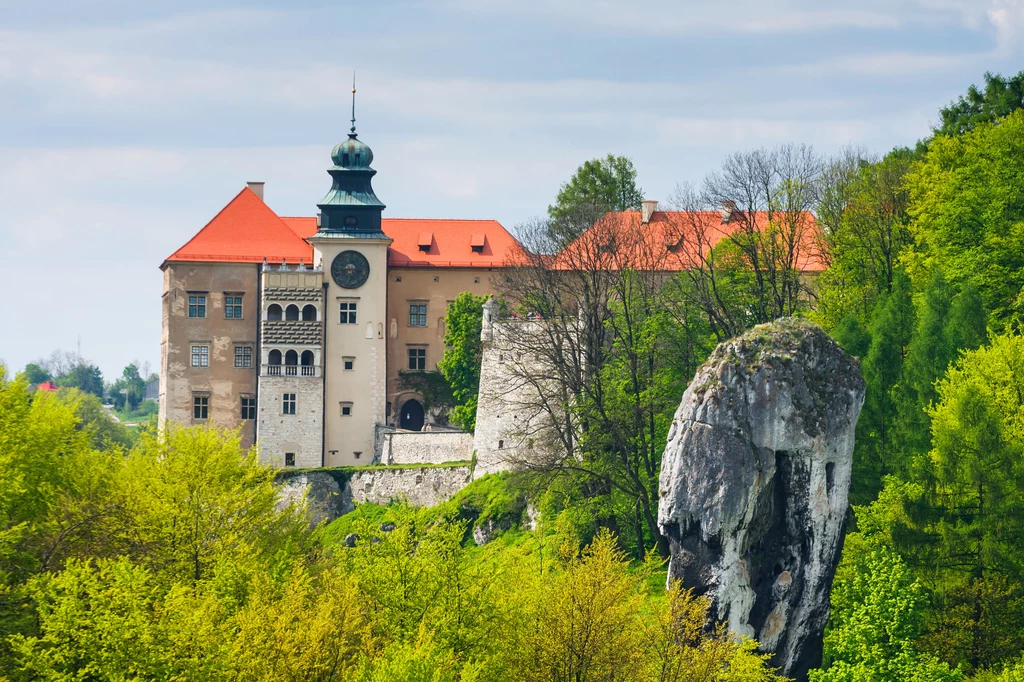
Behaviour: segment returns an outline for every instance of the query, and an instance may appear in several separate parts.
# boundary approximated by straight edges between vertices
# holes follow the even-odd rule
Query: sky
[[[510,229],[544,213],[562,184],[584,160],[612,153],[631,157],[646,197],[665,200],[680,182],[697,182],[733,152],[797,141],[828,155],[850,145],[878,154],[928,135],[940,109],[989,71],[1011,75],[1024,69],[1024,0],[719,0],[715,2],[542,0],[320,1],[263,2],[110,0],[0,1],[0,356],[12,372],[56,349],[77,350],[113,380],[131,360],[160,368],[162,261],[208,222],[250,180],[266,181],[265,200],[279,215],[312,215],[328,187],[329,150],[348,132],[352,73],[357,72],[357,130],[375,154],[375,189],[390,217],[492,218]]]

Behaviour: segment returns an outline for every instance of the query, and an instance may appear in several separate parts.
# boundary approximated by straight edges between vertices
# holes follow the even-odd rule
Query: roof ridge
[[[235,202],[246,191],[253,191],[246,185],[229,201],[198,231],[168,257],[164,260],[169,260],[198,238],[203,231],[209,226]]]

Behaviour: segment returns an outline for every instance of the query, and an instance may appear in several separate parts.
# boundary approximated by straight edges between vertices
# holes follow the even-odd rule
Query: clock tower
[[[308,240],[313,245],[315,262],[321,263],[325,281],[324,323],[324,466],[368,465],[373,459],[377,427],[386,421],[386,368],[387,256],[391,240],[381,231],[381,214],[385,206],[373,192],[371,181],[376,172],[370,165],[374,157],[369,147],[357,138],[355,123],[355,90],[353,86],[352,126],[347,139],[337,145],[330,154],[334,165],[327,170],[332,179],[331,189],[319,204],[318,232]]]

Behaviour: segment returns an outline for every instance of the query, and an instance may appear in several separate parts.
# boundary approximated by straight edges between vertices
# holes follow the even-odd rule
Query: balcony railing
[[[268,376],[289,376],[316,377],[321,375],[319,366],[313,365],[287,365],[267,364],[263,366],[263,375]]]

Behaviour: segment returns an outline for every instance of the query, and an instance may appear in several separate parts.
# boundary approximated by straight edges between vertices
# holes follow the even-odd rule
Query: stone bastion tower
[[[392,241],[381,229],[381,215],[385,206],[373,192],[371,181],[376,172],[370,167],[373,157],[371,149],[357,138],[355,123],[355,90],[353,86],[352,126],[347,139],[335,146],[331,154],[333,166],[327,170],[332,179],[331,189],[319,204],[318,230],[309,240],[314,250],[314,260],[324,273],[325,340],[323,358],[324,388],[324,466],[336,466],[369,463],[373,458],[377,426],[386,423],[387,380],[385,323],[387,316],[387,270],[388,248]]]

